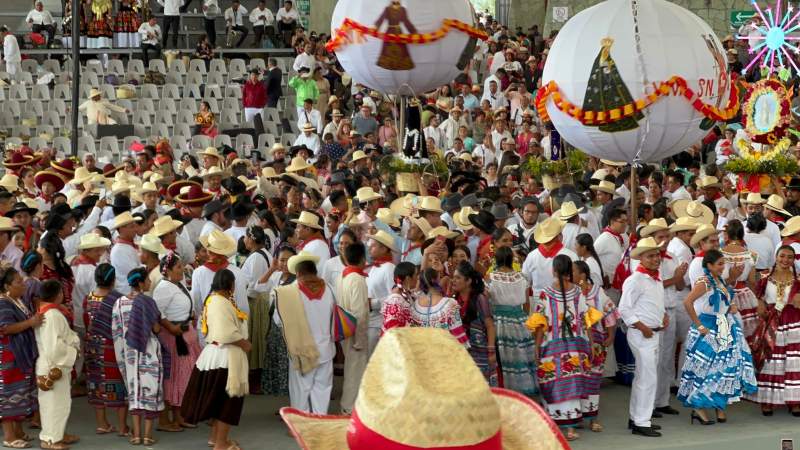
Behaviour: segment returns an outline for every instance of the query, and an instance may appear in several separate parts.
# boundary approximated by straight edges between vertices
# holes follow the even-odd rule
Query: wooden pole
[[[638,172],[637,167],[631,166],[631,175],[630,183],[631,187],[630,192],[631,220],[631,233],[634,233],[638,224],[638,207],[636,204],[636,198],[638,190]]]
[[[397,149],[399,154],[403,154],[405,136],[406,118],[407,97],[402,94],[399,98],[399,124],[397,132],[398,147]]]

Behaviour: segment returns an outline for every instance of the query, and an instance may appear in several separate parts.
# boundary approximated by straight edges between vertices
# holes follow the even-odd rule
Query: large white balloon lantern
[[[386,94],[409,95],[430,91],[452,81],[462,71],[473,55],[477,39],[485,39],[486,35],[474,28],[475,20],[472,8],[468,0],[340,0],[335,7],[332,18],[332,39],[328,44],[328,49],[335,51],[338,59],[347,73],[354,81]]]
[[[684,150],[704,137],[715,122],[730,119],[738,110],[738,98],[728,73],[725,51],[712,30],[702,19],[680,6],[665,0],[608,0],[585,10],[570,19],[559,32],[549,52],[536,102],[540,116],[550,119],[565,141],[591,155],[612,160],[632,162],[655,162]]]

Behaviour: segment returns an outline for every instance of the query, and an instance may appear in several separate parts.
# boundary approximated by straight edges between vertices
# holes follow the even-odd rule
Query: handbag
[[[332,329],[334,341],[339,342],[354,335],[357,325],[357,318],[339,305],[335,305],[332,320]]]

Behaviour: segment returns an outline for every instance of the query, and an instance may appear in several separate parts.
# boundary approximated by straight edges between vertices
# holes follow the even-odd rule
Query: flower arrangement
[[[748,91],[742,107],[742,121],[745,130],[752,141],[763,144],[776,145],[785,135],[790,122],[791,114],[790,96],[783,84],[775,79],[765,79],[753,84]]]
[[[734,144],[739,154],[731,158],[725,165],[725,170],[733,173],[744,174],[767,174],[781,176],[797,172],[800,167],[797,160],[786,152],[791,144],[790,139],[784,138],[779,141],[774,147],[763,152],[754,150],[750,143],[745,140],[737,140]]]
[[[584,171],[588,162],[588,157],[583,151],[575,150],[566,152],[566,157],[559,160],[554,161],[537,158],[530,158],[523,164],[523,168],[536,178],[540,179],[544,176],[555,176],[572,175]]]
[[[423,173],[433,174],[441,178],[446,179],[449,173],[449,169],[445,160],[438,155],[431,155],[428,163],[423,163],[422,160],[411,160],[401,157],[392,156],[383,158],[380,164],[380,172],[394,176],[398,173],[414,173],[425,174]]]

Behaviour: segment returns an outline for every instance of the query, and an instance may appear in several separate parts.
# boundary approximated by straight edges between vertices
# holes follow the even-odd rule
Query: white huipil
[[[357,273],[349,273],[338,280],[337,297],[338,304],[357,318],[357,325],[354,335],[342,341],[341,346],[345,357],[343,389],[340,403],[343,414],[350,414],[354,406],[361,380],[368,361],[368,347],[369,343],[368,334],[369,301],[368,290],[365,277]]]
[[[340,256],[329,258],[322,267],[320,278],[324,280],[328,286],[335,287],[337,286],[345,267],[345,265]]]
[[[383,317],[381,311],[384,300],[390,295],[394,284],[394,274],[395,264],[388,262],[384,262],[367,268],[367,284],[370,307],[368,337],[369,345],[369,356],[373,352],[378,341],[383,323]]]

